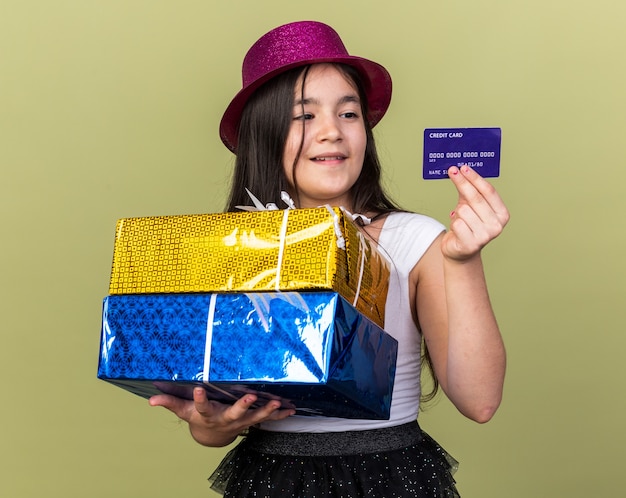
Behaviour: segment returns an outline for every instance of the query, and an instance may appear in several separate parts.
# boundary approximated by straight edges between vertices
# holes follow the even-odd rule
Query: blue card
[[[443,128],[439,129],[424,129],[423,179],[437,179],[448,178],[447,171],[450,166],[460,166],[465,164],[474,169],[483,177],[498,177],[500,168],[501,134],[501,128]]]

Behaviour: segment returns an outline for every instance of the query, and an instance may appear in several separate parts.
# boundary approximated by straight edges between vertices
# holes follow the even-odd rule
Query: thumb
[[[148,399],[150,406],[160,406],[165,408],[172,412],[180,418],[187,421],[189,417],[193,402],[174,396],[165,394],[158,394],[160,395],[155,395]]]

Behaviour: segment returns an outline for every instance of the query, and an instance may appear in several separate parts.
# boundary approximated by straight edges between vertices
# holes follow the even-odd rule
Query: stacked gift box
[[[320,208],[178,216],[130,218],[118,220],[109,293],[104,301],[98,377],[144,397],[163,392],[190,398],[193,387],[203,385],[212,399],[230,403],[249,391],[259,395],[259,404],[269,399],[280,399],[285,407],[295,407],[298,414],[366,418],[388,418],[398,343],[382,330],[390,264],[369,242],[342,209]]]

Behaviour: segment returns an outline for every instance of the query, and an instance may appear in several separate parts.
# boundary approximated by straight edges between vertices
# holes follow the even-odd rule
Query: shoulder
[[[388,214],[383,225],[383,233],[399,227],[403,227],[408,231],[416,231],[429,232],[433,231],[438,234],[445,229],[445,226],[438,221],[428,216],[416,213],[400,211],[398,212],[393,212]]]
[[[420,214],[408,212],[393,212],[386,217],[378,241],[380,248],[389,255],[395,265],[408,271],[412,269],[440,234],[445,231],[445,226],[433,218]]]

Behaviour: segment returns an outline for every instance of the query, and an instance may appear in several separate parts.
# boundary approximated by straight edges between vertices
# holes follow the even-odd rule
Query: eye
[[[294,116],[293,120],[308,120],[313,119],[313,115],[310,113],[305,113],[303,114]]]
[[[350,119],[355,119],[359,117],[359,116],[356,112],[352,111],[346,111],[348,112],[341,113],[340,116]]]

